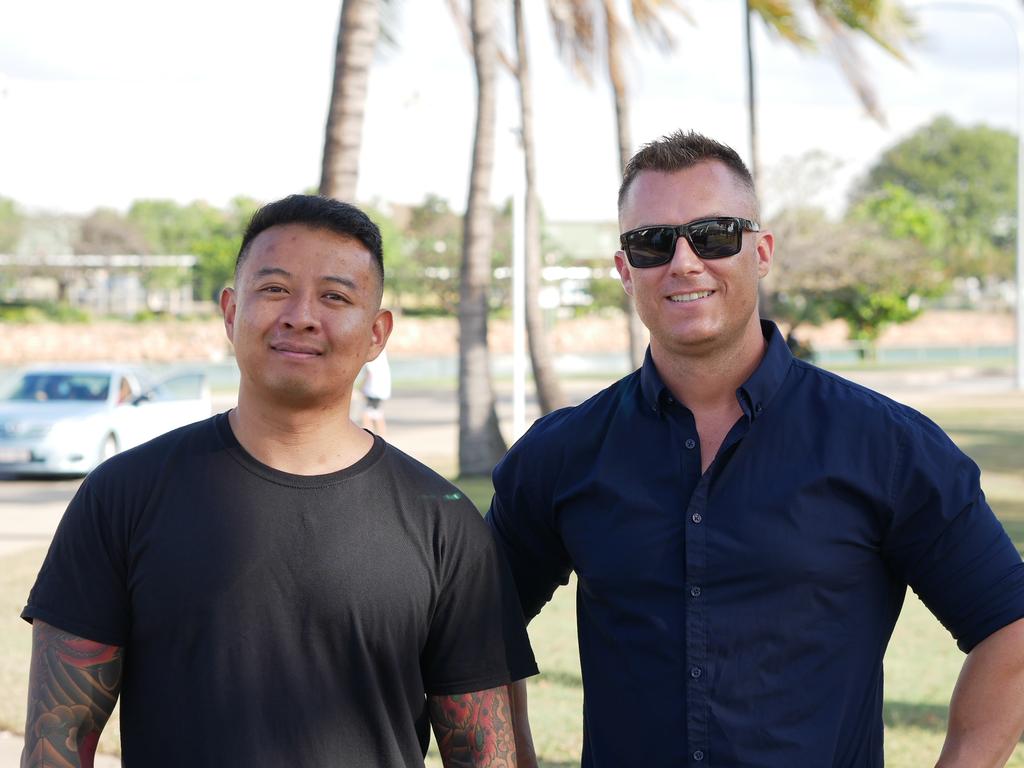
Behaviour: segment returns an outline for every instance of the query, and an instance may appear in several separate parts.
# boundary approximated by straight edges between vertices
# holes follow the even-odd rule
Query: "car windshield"
[[[110,385],[110,374],[91,373],[31,372],[24,375],[17,383],[13,391],[7,396],[7,400],[44,402],[49,401],[106,401]]]

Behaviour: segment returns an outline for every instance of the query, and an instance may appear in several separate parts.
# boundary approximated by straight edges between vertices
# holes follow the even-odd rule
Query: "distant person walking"
[[[383,413],[382,404],[391,397],[391,373],[386,353],[383,349],[376,358],[367,362],[363,368],[363,378],[361,391],[366,401],[362,419],[362,426],[382,437],[386,437],[386,424]]]

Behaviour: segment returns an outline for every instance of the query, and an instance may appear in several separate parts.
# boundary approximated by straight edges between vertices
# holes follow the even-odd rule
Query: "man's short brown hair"
[[[648,170],[669,173],[690,168],[702,162],[719,161],[728,167],[740,183],[750,192],[754,207],[753,214],[757,219],[758,207],[756,191],[751,173],[736,151],[730,147],[694,131],[685,132],[680,130],[644,145],[627,163],[618,194],[618,208],[620,213],[631,185],[639,173]]]

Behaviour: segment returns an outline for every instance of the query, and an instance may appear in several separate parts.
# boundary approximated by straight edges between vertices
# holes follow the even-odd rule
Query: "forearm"
[[[528,717],[526,680],[519,680],[508,686],[510,705],[518,764],[518,768],[538,768],[538,764]]]
[[[997,768],[1006,764],[1024,728],[1024,620],[1020,620],[994,633],[972,650],[965,661],[951,699],[947,736],[936,768]]]
[[[33,624],[33,644],[22,768],[65,766],[72,768],[92,768],[98,738],[114,707],[120,689],[122,648],[80,638],[37,620]]]
[[[517,768],[516,747],[507,686],[482,691],[455,695],[429,697],[428,705],[431,722],[437,741],[444,768]]]

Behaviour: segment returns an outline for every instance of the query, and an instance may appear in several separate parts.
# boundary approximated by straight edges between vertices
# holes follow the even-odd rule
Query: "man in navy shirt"
[[[578,577],[578,634],[585,696],[583,766],[863,767],[882,766],[882,659],[909,584],[968,653],[951,703],[948,733],[938,766],[1003,766],[1024,726],[1024,566],[979,488],[979,470],[934,423],[907,407],[792,357],[776,326],[758,317],[757,286],[773,263],[774,236],[760,227],[752,176],[733,150],[703,136],[679,132],[644,147],[628,164],[619,193],[621,245],[614,264],[652,339],[643,367],[585,402],[540,419],[494,471],[495,494],[488,519],[513,568],[523,610],[531,619],[574,570]],[[525,687],[513,686],[517,709],[525,715]]]

